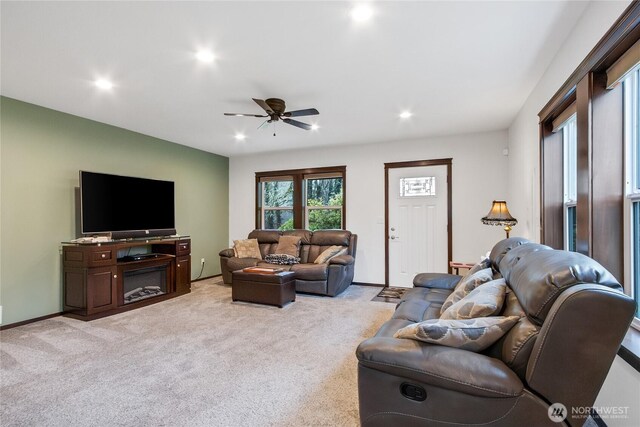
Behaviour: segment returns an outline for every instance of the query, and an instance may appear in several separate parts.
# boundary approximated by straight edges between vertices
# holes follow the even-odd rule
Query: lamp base
[[[510,232],[512,229],[512,227],[508,225],[504,227],[504,229],[506,233],[506,238],[509,238]]]

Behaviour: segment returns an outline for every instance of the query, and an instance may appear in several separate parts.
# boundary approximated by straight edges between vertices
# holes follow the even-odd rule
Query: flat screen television
[[[111,233],[112,238],[122,238],[152,236],[163,236],[175,234],[175,190],[174,182],[83,171],[80,171],[80,180],[81,230],[82,234],[96,234]]]

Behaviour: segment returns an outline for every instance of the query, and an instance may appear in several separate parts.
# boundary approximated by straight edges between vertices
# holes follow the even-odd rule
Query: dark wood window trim
[[[295,229],[303,229],[305,223],[303,202],[302,198],[304,177],[308,175],[331,173],[341,174],[343,183],[342,229],[346,229],[346,224],[347,212],[346,205],[347,201],[346,188],[346,166],[333,166],[331,167],[325,167],[283,170],[259,172],[255,172],[255,228],[258,229],[262,228],[261,220],[260,193],[260,188],[261,179],[265,178],[282,176],[291,177],[294,183],[293,194],[293,217]]]
[[[444,159],[439,159],[412,161],[385,163],[384,173],[385,197],[385,233],[384,237],[385,241],[385,286],[389,287],[389,220],[388,179],[389,169],[396,168],[430,166],[447,165],[447,191],[448,195],[447,206],[447,229],[448,237],[447,241],[448,249],[448,272],[451,273],[453,269],[449,266],[452,259],[452,158],[446,158]]]
[[[623,182],[622,177],[624,148],[622,114],[622,90],[619,86],[611,90],[606,89],[606,70],[640,38],[640,2],[633,2],[539,113],[540,123],[540,198],[541,242],[557,248],[562,248],[563,224],[562,211],[558,209],[558,197],[562,195],[556,188],[562,177],[562,169],[558,162],[558,155],[562,152],[559,143],[560,137],[551,132],[552,121],[560,115],[571,103],[576,102],[578,163],[577,168],[577,232],[576,247],[578,251],[592,257],[600,262],[621,281],[623,274],[623,233],[622,228],[623,196]]]
[[[577,249],[600,262],[622,283],[624,265],[623,228],[624,189],[623,184],[624,147],[623,128],[623,97],[621,85],[607,91],[606,70],[640,39],[640,2],[634,0],[625,11],[540,112],[541,242],[554,246],[554,194],[550,194],[549,187],[557,176],[553,162],[554,141],[551,132],[551,122],[575,100],[577,112],[577,134],[578,154]],[[618,353],[633,368],[640,371],[640,332],[631,327]]]
[[[575,91],[579,82],[590,72],[604,72],[626,51],[640,38],[640,2],[634,0],[620,17],[575,70],[539,113],[540,120],[544,122],[555,117],[574,101],[569,100],[572,96],[575,101]]]

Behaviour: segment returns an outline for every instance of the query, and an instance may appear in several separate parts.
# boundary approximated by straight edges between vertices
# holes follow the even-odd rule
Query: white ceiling
[[[293,148],[393,141],[437,135],[468,133],[507,128],[583,11],[587,3],[570,1],[508,2],[373,2],[374,16],[369,22],[357,24],[348,17],[354,2],[325,1],[321,2],[13,2],[1,1],[1,79],[0,94],[226,156]],[[320,125],[319,131],[306,131],[278,122],[275,138],[272,127],[257,131],[261,118],[223,117],[223,112],[262,113],[250,98],[284,98],[289,110],[316,107],[321,115],[299,120]],[[212,48],[217,58],[212,65],[204,65],[193,58],[199,48]],[[110,78],[116,86],[108,93],[92,85],[97,77]],[[407,108],[415,114],[410,120],[400,121],[397,114]],[[248,139],[239,143],[233,137],[236,132],[244,132]]]

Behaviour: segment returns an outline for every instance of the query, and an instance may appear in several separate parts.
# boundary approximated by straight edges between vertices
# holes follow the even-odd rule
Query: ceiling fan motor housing
[[[281,99],[275,98],[269,98],[265,100],[265,102],[272,110],[272,111],[278,115],[280,115],[284,113],[286,108],[285,102]]]

